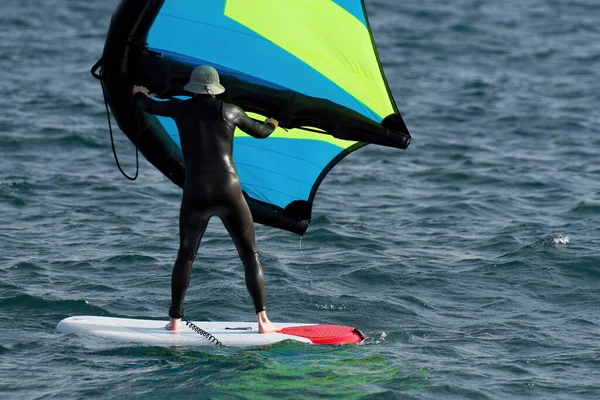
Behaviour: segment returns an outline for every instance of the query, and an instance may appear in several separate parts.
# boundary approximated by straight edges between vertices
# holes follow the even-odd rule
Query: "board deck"
[[[258,326],[256,322],[192,322],[195,326],[208,333],[210,337],[203,336],[184,324],[183,330],[176,332],[169,331],[164,328],[168,321],[91,316],[74,316],[61,320],[57,326],[57,331],[63,333],[87,334],[125,342],[135,342],[153,345],[172,346],[205,346],[218,345],[239,347],[268,345],[286,340],[293,340],[309,344],[352,344],[359,343],[364,339],[364,335],[358,330],[349,326],[294,323],[276,323],[276,325],[283,328],[280,333],[258,334]]]

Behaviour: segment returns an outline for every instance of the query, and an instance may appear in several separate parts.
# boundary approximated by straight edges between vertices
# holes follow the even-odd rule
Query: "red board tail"
[[[306,326],[289,327],[283,328],[280,333],[307,338],[315,344],[329,344],[333,345],[346,344],[354,344],[359,343],[366,337],[359,330],[348,326],[332,325],[304,325]]]

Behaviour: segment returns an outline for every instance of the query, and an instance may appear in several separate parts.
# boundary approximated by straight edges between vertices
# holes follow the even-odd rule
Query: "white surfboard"
[[[87,334],[120,341],[165,346],[211,346],[218,345],[239,347],[268,345],[286,340],[293,340],[309,344],[344,344],[359,343],[364,339],[364,335],[358,330],[347,326],[293,323],[276,323],[275,325],[283,328],[281,332],[264,334],[259,334],[257,322],[192,322],[195,327],[184,325],[182,330],[175,332],[166,330],[165,326],[168,321],[91,316],[74,316],[61,320],[57,326],[57,331],[63,333]]]

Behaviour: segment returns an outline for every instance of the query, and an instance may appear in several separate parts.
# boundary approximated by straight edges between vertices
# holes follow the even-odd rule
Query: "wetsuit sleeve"
[[[270,123],[256,121],[251,118],[240,108],[234,105],[225,103],[223,106],[223,115],[225,119],[230,121],[244,132],[253,137],[262,139],[268,137],[275,130],[275,126]]]
[[[172,117],[177,109],[179,101],[178,100],[158,101],[152,100],[142,93],[138,92],[139,93],[134,94],[134,99],[140,108],[146,112],[152,114],[161,116]]]

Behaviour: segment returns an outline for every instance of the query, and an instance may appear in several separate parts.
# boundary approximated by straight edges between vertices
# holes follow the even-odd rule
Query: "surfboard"
[[[347,326],[337,325],[293,323],[275,323],[283,329],[277,333],[259,334],[257,322],[194,322],[190,325],[184,325],[182,330],[176,332],[165,330],[166,320],[133,319],[96,316],[74,316],[61,320],[57,326],[57,331],[62,333],[85,334],[125,342],[131,342],[162,346],[211,346],[218,345],[238,347],[270,345],[281,341],[290,340],[310,344],[326,345],[356,344],[363,341],[365,337],[358,329]]]

